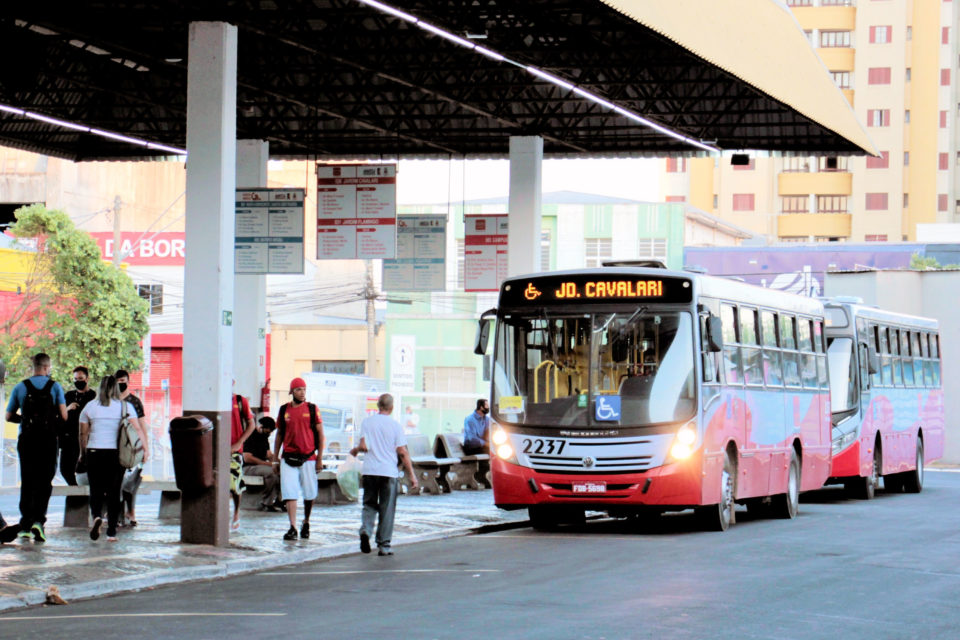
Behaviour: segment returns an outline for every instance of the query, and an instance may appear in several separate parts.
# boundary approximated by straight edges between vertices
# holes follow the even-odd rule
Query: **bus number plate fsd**
[[[590,482],[574,482],[572,485],[572,492],[586,494],[606,493],[607,487],[606,482],[600,481],[592,481]]]

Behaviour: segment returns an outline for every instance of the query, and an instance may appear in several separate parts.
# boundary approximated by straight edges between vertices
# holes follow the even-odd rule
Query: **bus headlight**
[[[696,440],[696,432],[688,423],[680,428],[677,434],[677,442],[688,447],[692,447]]]
[[[508,436],[506,432],[498,426],[494,428],[493,433],[492,440],[494,444],[498,446],[506,444],[508,441]]]
[[[688,423],[680,427],[676,435],[674,443],[670,450],[670,457],[674,460],[679,461],[687,459],[693,454],[695,444],[698,438],[695,423]]]
[[[688,445],[678,442],[671,447],[671,457],[677,460],[682,460],[688,458],[693,452],[692,448]]]
[[[514,455],[514,450],[510,444],[505,443],[499,445],[496,450],[498,456],[502,459],[506,460],[510,460]]]

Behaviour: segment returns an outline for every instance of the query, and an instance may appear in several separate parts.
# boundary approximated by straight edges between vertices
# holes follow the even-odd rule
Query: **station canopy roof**
[[[188,24],[200,20],[226,21],[239,27],[237,138],[268,140],[273,158],[506,157],[509,135],[542,135],[547,156],[656,156],[701,154],[705,149],[646,125],[638,116],[698,143],[721,150],[750,149],[799,154],[859,154],[876,150],[786,6],[774,0],[383,0],[420,23],[359,0],[90,0],[82,2],[3,0],[0,25],[0,144],[77,160],[139,158],[169,153],[33,119],[2,108],[11,107],[176,148],[185,148]]]

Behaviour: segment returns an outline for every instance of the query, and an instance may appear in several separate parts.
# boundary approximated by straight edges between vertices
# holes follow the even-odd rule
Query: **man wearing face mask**
[[[67,422],[62,423],[62,430],[58,437],[60,457],[59,466],[61,475],[68,485],[77,486],[76,471],[80,451],[79,440],[79,416],[85,406],[96,397],[96,392],[88,387],[89,371],[85,366],[78,366],[73,369],[74,389],[66,392],[65,397],[68,414]]]
[[[487,399],[482,398],[477,400],[475,411],[466,417],[464,421],[463,438],[463,447],[465,455],[489,454],[489,429],[490,425],[489,406]]]
[[[122,482],[121,491],[123,510],[121,514],[125,523],[129,526],[133,527],[137,526],[135,507],[136,494],[140,486],[142,469],[139,465],[127,471]],[[131,404],[136,411],[138,420],[141,426],[143,433],[150,437],[149,425],[145,418],[144,406],[141,399],[131,393],[128,387],[129,383],[129,372],[119,368],[114,375],[121,393],[121,400]]]

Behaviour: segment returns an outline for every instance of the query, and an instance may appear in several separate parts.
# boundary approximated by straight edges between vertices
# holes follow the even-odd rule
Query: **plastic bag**
[[[352,455],[348,455],[346,459],[337,467],[337,482],[344,495],[351,500],[356,501],[359,496],[360,476],[362,472],[362,462]]]

